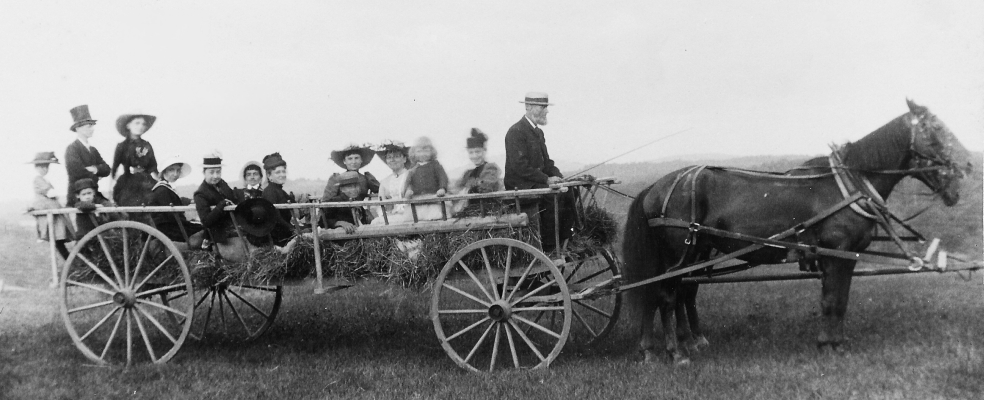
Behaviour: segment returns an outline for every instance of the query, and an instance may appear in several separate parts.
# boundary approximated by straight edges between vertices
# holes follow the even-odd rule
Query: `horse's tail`
[[[652,185],[639,194],[633,201],[629,207],[625,223],[622,252],[623,266],[623,275],[628,283],[636,282],[652,276],[656,271],[657,256],[656,237],[653,230],[648,224],[648,218],[645,212],[644,205],[647,197],[653,194]],[[628,301],[637,307],[650,298],[647,294],[652,292],[651,288],[642,287],[628,291]]]

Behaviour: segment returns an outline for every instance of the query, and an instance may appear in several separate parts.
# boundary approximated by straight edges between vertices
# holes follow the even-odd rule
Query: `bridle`
[[[909,151],[910,157],[909,168],[904,171],[904,175],[911,175],[926,183],[937,194],[943,191],[953,179],[961,179],[964,175],[964,171],[952,160],[945,158],[938,154],[928,154],[920,149],[916,141],[917,136],[928,139],[931,133],[927,132],[925,117],[921,118],[911,112],[912,116],[908,121],[910,126],[910,136]],[[944,143],[946,147],[953,146],[949,143]],[[882,173],[895,172],[893,171],[882,171]],[[935,170],[936,174],[929,174]]]

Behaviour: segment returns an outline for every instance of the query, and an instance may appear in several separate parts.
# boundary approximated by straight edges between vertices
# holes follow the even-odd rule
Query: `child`
[[[78,228],[78,238],[82,237],[100,225],[117,220],[126,218],[125,214],[107,213],[92,213],[99,207],[113,207],[115,204],[108,200],[97,195],[95,182],[87,178],[83,178],[75,182],[74,188],[77,199],[76,206],[82,212],[76,215],[76,224]]]
[[[34,164],[37,175],[34,180],[34,201],[29,211],[36,210],[61,208],[60,204],[55,197],[48,194],[55,188],[45,177],[49,170],[49,164],[60,163],[53,152],[39,152],[30,164]],[[50,233],[47,216],[40,216],[36,217],[37,232],[39,240],[48,241],[54,241],[57,252],[66,260],[69,253],[65,244],[69,238],[67,222],[64,215],[54,215],[54,229]]]
[[[324,226],[329,229],[336,228],[342,229],[347,233],[354,233],[357,227],[356,217],[358,220],[358,224],[367,224],[368,220],[365,209],[361,207],[355,208],[328,208],[324,209]],[[340,194],[330,201],[335,202],[358,201],[366,198],[361,193],[361,181],[357,172],[353,171],[348,171],[339,175],[338,183]]]
[[[150,214],[155,227],[171,240],[177,242],[187,242],[191,248],[199,248],[203,240],[202,225],[189,222],[183,212],[162,212]],[[190,204],[190,199],[180,197],[171,185],[177,180],[188,175],[193,171],[190,164],[179,161],[174,161],[167,165],[160,175],[161,180],[156,183],[146,201],[147,206],[181,206]]]
[[[446,194],[448,186],[448,177],[444,169],[437,160],[437,153],[428,137],[420,137],[410,151],[411,161],[416,164],[408,173],[406,180],[404,192],[404,198],[411,199],[431,196],[442,197]],[[440,208],[444,203],[420,205],[416,206],[418,219],[423,220],[441,219],[443,215]]]
[[[242,167],[240,176],[243,178],[244,188],[234,188],[233,190],[238,202],[241,202],[249,199],[263,197],[262,179],[264,178],[262,165],[258,162],[254,161],[249,161]]]
[[[363,198],[379,192],[379,181],[370,173],[359,173],[358,170],[370,163],[375,153],[371,149],[370,145],[358,145],[352,144],[342,150],[331,152],[331,159],[338,165],[348,171],[354,172],[358,175],[360,194]],[[335,173],[329,179],[322,197],[322,201],[332,201],[333,198],[339,195],[339,180],[341,174]]]

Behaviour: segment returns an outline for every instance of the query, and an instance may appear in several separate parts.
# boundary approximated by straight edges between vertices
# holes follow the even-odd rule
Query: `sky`
[[[820,155],[828,152],[828,144],[856,140],[906,111],[906,97],[930,108],[970,150],[984,150],[984,2],[976,1],[630,1],[352,1],[257,2],[258,1],[0,1],[0,115],[4,121],[0,168],[12,172],[0,200],[30,199],[34,170],[26,163],[38,151],[55,151],[61,159],[74,136],[69,109],[87,103],[98,124],[92,142],[111,165],[113,149],[122,138],[114,129],[117,116],[134,111],[157,115],[157,122],[144,137],[153,144],[160,162],[177,157],[196,165],[195,173],[178,184],[199,183],[201,156],[216,148],[226,156],[225,179],[235,183],[240,165],[276,151],[284,155],[291,178],[323,178],[341,170],[328,160],[330,152],[354,143],[431,138],[438,148],[440,161],[452,174],[468,165],[464,144],[472,126],[488,133],[490,159],[504,164],[503,135],[524,113],[521,101],[527,91],[548,92],[552,103],[545,132],[551,156],[560,162],[594,164],[669,134],[688,130],[613,161],[626,162],[705,154],[744,156],[775,154]],[[64,196],[66,176],[63,166],[53,167],[48,178]],[[382,178],[389,171],[377,159],[366,168]]]

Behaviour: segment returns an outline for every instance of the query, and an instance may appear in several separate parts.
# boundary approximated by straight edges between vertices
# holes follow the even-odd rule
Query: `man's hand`
[[[338,221],[334,224],[336,228],[342,228],[344,229],[346,233],[351,234],[355,232],[356,228],[356,226],[346,221]]]
[[[407,199],[409,199],[413,197],[414,193],[412,189],[411,188],[407,188],[404,194],[404,198]]]
[[[95,210],[97,205],[92,202],[84,201],[80,201],[77,203],[77,207],[80,211],[85,212],[91,212]]]
[[[95,166],[89,166],[85,167],[86,170],[93,174],[97,174],[98,172],[98,168]]]
[[[436,195],[438,197],[442,197],[446,195],[446,190],[442,188],[437,190]]]
[[[557,184],[562,182],[563,180],[562,178],[554,176],[550,176],[552,177],[548,177],[548,181],[547,183],[552,185],[553,184]]]

